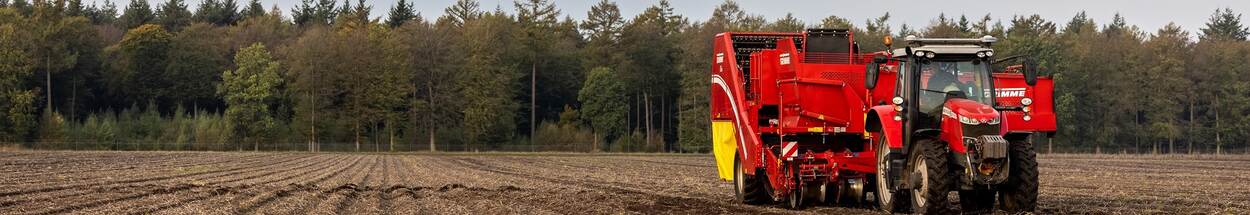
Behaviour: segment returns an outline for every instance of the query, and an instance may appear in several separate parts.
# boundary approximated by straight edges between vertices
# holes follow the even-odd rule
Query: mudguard
[[[902,147],[902,125],[900,121],[892,120],[896,113],[893,108],[893,105],[879,105],[871,108],[865,117],[866,129],[867,132],[877,132],[881,134],[883,138],[887,138],[890,148],[901,149]]]
[[[738,148],[735,127],[732,121],[723,121],[717,120],[712,122],[713,151],[718,170],[718,174],[722,180],[730,181],[734,180],[733,164]]]

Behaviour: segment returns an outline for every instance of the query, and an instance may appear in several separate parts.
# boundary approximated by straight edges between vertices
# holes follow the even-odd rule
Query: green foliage
[[[572,151],[589,152],[598,150],[602,150],[599,146],[593,144],[596,142],[594,133],[575,124],[565,124],[544,122],[539,125],[535,132],[532,143],[541,147],[536,150],[545,151]]]
[[[221,26],[222,25],[232,25],[234,24],[243,18],[239,12],[238,3],[234,0],[203,0],[194,15],[194,20],[198,22],[203,22],[210,23]]]
[[[123,29],[131,29],[145,24],[152,23],[155,19],[151,8],[147,1],[130,1],[130,4],[125,8],[121,17],[119,18],[118,23]]]
[[[845,29],[852,29],[856,27],[848,20],[844,18],[832,15],[822,19],[818,27],[822,28]],[[861,32],[856,31],[857,34]]]
[[[587,19],[578,26],[587,33],[588,44],[583,48],[584,52],[584,68],[593,68],[603,66],[616,66],[622,59],[618,42],[624,24],[624,20],[616,3],[603,0],[591,7],[587,15]]]
[[[179,31],[184,27],[191,24],[192,14],[187,8],[187,6],[183,0],[170,0],[159,6],[156,12],[155,17],[156,22],[160,24],[170,31]]]
[[[1247,27],[1241,23],[1242,16],[1233,12],[1231,8],[1224,8],[1223,10],[1217,9],[1213,12],[1205,26],[1201,29],[1202,33],[1201,36],[1203,40],[1216,39],[1222,39],[1244,41],[1250,33],[1250,27]]]
[[[626,118],[627,108],[625,83],[615,71],[605,67],[600,67],[592,70],[588,75],[584,86],[579,93],[579,101],[583,104],[580,112],[588,122],[595,133],[604,137],[608,140],[616,139],[626,133]]]
[[[787,13],[785,16],[770,24],[770,25],[764,29],[768,31],[783,32],[798,32],[806,30],[806,25],[800,20],[795,17],[791,13]]]
[[[111,1],[88,5],[78,0],[58,2],[17,0],[0,9],[0,142],[45,142],[30,146],[79,149],[240,150],[245,142],[267,142],[264,148],[354,150],[343,143],[372,144],[377,149],[487,150],[660,151],[705,152],[709,150],[708,71],[714,34],[729,31],[799,31],[809,26],[791,14],[770,21],[728,0],[716,6],[706,20],[690,20],[676,13],[668,1],[659,1],[638,14],[622,14],[616,2],[599,0],[580,22],[566,17],[551,0],[515,0],[512,15],[500,8],[486,13],[475,0],[457,0],[433,23],[420,18],[411,1],[403,0],[392,7],[387,20],[369,19],[370,5],[365,1],[305,0],[290,9],[289,21],[278,8],[266,12],[257,0],[247,1],[241,12],[235,0],[207,0],[190,13],[183,0],[162,2],[154,13],[147,1],[132,1],[121,15]],[[1161,29],[1139,29],[1118,15],[1099,24],[1081,12],[1066,22],[1054,22],[1037,15],[1018,15],[1008,19],[940,15],[925,25],[889,26],[891,13],[858,24],[830,13],[812,27],[852,29],[864,53],[885,50],[885,36],[977,37],[988,35],[1002,39],[994,46],[1000,56],[1027,55],[1039,62],[1042,74],[1055,78],[1059,129],[1055,145],[1064,150],[1120,152],[1207,152],[1246,147],[1250,136],[1250,74],[1250,43],[1244,41],[1249,31],[1233,8],[1216,9],[1200,32],[1186,32],[1172,24]],[[273,54],[257,55],[257,44]],[[1015,62],[997,63],[999,69]]]
[[[13,8],[19,13],[23,15],[29,15],[33,12],[33,8],[28,1],[24,0],[14,0],[10,3],[9,7]]]
[[[41,142],[59,142],[64,140],[66,131],[66,119],[59,114],[55,112],[46,111],[42,113],[39,125],[38,137]]]
[[[508,50],[501,47],[516,42],[510,18],[500,12],[485,15],[478,19],[465,23],[462,36],[468,38],[459,46],[468,53],[465,60],[463,73],[457,81],[461,87],[461,92],[465,101],[462,121],[466,143],[473,144],[467,148],[476,150],[480,147],[475,144],[496,144],[505,143],[512,139],[514,129],[518,126],[514,123],[518,102],[512,99],[518,92],[512,83],[518,80],[519,74],[515,73],[516,63],[504,61]]]
[[[252,18],[261,17],[267,15],[264,9],[259,0],[251,0],[245,8],[240,11],[240,20],[244,20]],[[277,11],[279,10],[274,10]]]
[[[944,14],[939,14],[939,18],[922,31],[920,36],[939,38],[949,38],[972,37],[971,32],[959,25],[956,20],[950,19]]]
[[[168,94],[171,81],[165,73],[168,63],[167,59],[173,38],[171,34],[158,25],[147,24],[130,30],[113,49],[119,51],[121,58],[118,63],[119,68],[114,77],[123,81],[116,88],[126,96],[125,101],[132,103],[154,100],[163,100]]]
[[[16,10],[8,8],[0,8],[0,142],[25,142],[36,125],[35,118],[35,91],[27,87],[27,81],[33,73],[33,59],[27,50],[27,40],[29,36],[22,30],[25,25],[24,19],[20,16]]]
[[[419,19],[420,17],[415,11],[414,7],[411,3],[406,0],[399,0],[396,4],[389,12],[388,17],[387,24],[393,28],[401,26],[405,22],[415,19]]]
[[[221,98],[214,93],[217,83],[221,81],[221,73],[230,63],[226,47],[216,35],[222,35],[224,30],[205,23],[195,23],[172,37],[170,43],[170,48],[166,53],[167,63],[164,74],[165,78],[169,79],[170,89],[167,95],[165,106],[197,106],[201,104],[208,105],[220,103]]]
[[[270,104],[276,96],[278,86],[282,81],[278,74],[279,64],[270,55],[263,45],[255,44],[239,51],[234,58],[239,69],[222,72],[222,84],[218,86],[217,92],[222,95],[228,106],[225,112],[225,116],[231,123],[232,130],[236,136],[246,142],[259,143],[269,136],[269,132],[276,127],[277,123],[270,109]]]
[[[478,2],[474,0],[457,0],[456,3],[444,10],[444,16],[439,18],[439,22],[445,22],[457,27],[461,27],[469,21],[480,18],[484,14],[481,10]]]
[[[105,0],[103,6],[98,8],[93,4],[85,10],[83,15],[90,20],[92,24],[101,25],[113,25],[117,17],[118,13],[116,5],[111,1]]]

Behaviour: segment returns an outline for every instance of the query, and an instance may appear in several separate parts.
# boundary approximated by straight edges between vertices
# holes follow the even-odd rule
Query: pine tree
[[[93,24],[103,25],[104,24],[115,24],[117,18],[117,8],[115,4],[110,0],[105,0],[104,6],[97,9],[90,13],[88,18],[92,21]],[[94,8],[94,4],[92,7]]]
[[[33,8],[29,1],[23,0],[13,0],[13,1],[9,6],[13,8],[23,15],[27,15],[28,16],[33,12]]]
[[[404,22],[414,19],[418,16],[415,12],[412,4],[406,0],[399,0],[396,4],[390,11],[388,17],[387,24],[393,28],[403,25]]]
[[[82,4],[81,0],[69,0],[66,5],[64,9],[64,15],[72,17],[73,16],[80,16],[84,15],[85,8]],[[1,3],[8,0],[0,0]]]
[[[473,0],[457,0],[457,2],[444,10],[444,16],[439,19],[441,20],[445,20],[455,26],[461,27],[467,22],[478,18],[483,15],[479,3]]]
[[[1250,29],[1241,23],[1241,14],[1236,14],[1229,8],[1224,8],[1223,10],[1217,9],[1210,17],[1204,28],[1201,28],[1202,33],[1201,38],[1205,40],[1210,39],[1228,39],[1242,41],[1246,40],[1248,35],[1250,35]]]
[[[848,20],[844,18],[832,15],[822,19],[819,25],[820,28],[841,29],[851,29],[855,28],[853,24]],[[858,34],[863,33],[863,32],[856,31],[855,33]]]
[[[585,68],[608,67],[614,67],[622,60],[620,54],[617,42],[620,36],[624,22],[623,18],[616,3],[603,0],[591,7],[591,10],[587,14],[587,19],[580,24],[580,29],[584,29],[588,35],[589,43],[584,49],[586,58],[585,63]]]
[[[965,15],[961,14],[959,19],[957,23],[957,25],[961,33],[967,34],[971,33],[972,27],[970,26],[970,22],[968,19]]]
[[[261,4],[259,0],[251,0],[248,4],[240,13],[240,20],[250,18],[259,17],[267,15],[265,10]]]
[[[301,26],[311,21],[314,21],[314,17],[316,16],[316,7],[311,0],[302,0],[300,5],[296,5],[291,11],[292,15],[292,21],[296,24]]]
[[[232,25],[239,21],[240,17],[236,0],[204,0],[195,13],[194,18],[197,21],[210,23],[221,26]]]
[[[239,21],[240,19],[238,4],[236,0],[221,0],[220,2],[221,4],[217,12],[215,24],[223,26],[226,25],[233,25]]]
[[[190,24],[192,17],[191,12],[187,9],[187,5],[181,0],[170,0],[165,3],[157,10],[156,21],[170,31],[179,31],[184,27]]]
[[[332,23],[336,18],[337,13],[336,6],[336,2],[333,0],[318,0],[314,10],[313,16],[311,16],[313,21],[318,24],[323,24],[323,25]],[[348,5],[344,5],[344,7],[348,7]]]
[[[146,1],[138,0],[136,1],[131,1],[120,18],[119,20],[120,28],[129,29],[145,24],[153,22],[155,17],[154,16],[150,6]]]
[[[801,20],[799,20],[790,13],[787,13],[785,16],[770,24],[766,30],[770,31],[781,32],[798,32],[803,31],[806,26]]]
[[[1184,109],[1185,94],[1190,91],[1186,88],[1191,85],[1184,76],[1185,74],[1187,57],[1191,56],[1191,45],[1189,41],[1189,33],[1184,31],[1177,25],[1170,23],[1157,31],[1158,32],[1143,46],[1150,55],[1144,57],[1146,62],[1156,62],[1145,66],[1144,83],[1151,83],[1152,92],[1172,92],[1170,93],[1145,93],[1141,98],[1149,109],[1145,109],[1145,116],[1149,133],[1148,138],[1166,140],[1167,146],[1167,153],[1176,153],[1174,145],[1182,132],[1181,120],[1178,119]],[[1157,141],[1150,141],[1155,148],[1154,152],[1160,152]]]

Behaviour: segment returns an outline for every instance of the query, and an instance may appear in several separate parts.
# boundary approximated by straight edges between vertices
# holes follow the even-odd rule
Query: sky
[[[736,0],[747,13],[761,15],[770,20],[775,20],[789,13],[809,24],[817,23],[826,16],[835,15],[848,19],[858,26],[862,26],[865,20],[878,17],[887,12],[892,15],[891,21],[892,29],[897,30],[904,23],[914,28],[926,26],[942,13],[955,18],[962,14],[967,15],[972,21],[988,14],[996,20],[1002,20],[1007,25],[1012,15],[1037,14],[1061,26],[1082,10],[1100,25],[1109,22],[1116,13],[1122,14],[1128,23],[1140,27],[1143,31],[1154,32],[1170,22],[1174,22],[1195,36],[1216,8],[1231,8],[1238,13],[1250,13],[1250,1],[1240,0],[1188,0],[1184,1],[1138,0],[1055,0],[1033,1],[1006,0],[997,2],[966,0],[927,1],[875,0],[843,1],[835,0]],[[669,0],[677,13],[693,20],[707,20],[714,7],[725,0]],[[561,11],[563,16],[569,16],[577,20],[585,18],[587,10],[599,0],[552,0]],[[413,2],[418,12],[428,20],[432,20],[443,14],[443,9],[453,4],[456,0],[408,0]],[[632,17],[660,0],[615,0],[626,17]],[[375,18],[384,17],[397,0],[366,0],[373,5],[371,16]],[[513,0],[479,0],[483,9],[489,11],[499,7],[507,11],[513,11]],[[301,0],[261,0],[267,10],[276,4],[284,10],[283,14],[290,15],[290,9]],[[121,11],[130,0],[113,0]],[[201,0],[185,0],[193,10]],[[153,7],[168,0],[151,0]],[[1243,23],[1250,22],[1250,16],[1243,16]],[[241,8],[249,0],[239,0]]]

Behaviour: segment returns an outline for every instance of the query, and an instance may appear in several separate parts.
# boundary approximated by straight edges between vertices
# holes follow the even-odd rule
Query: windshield
[[[935,60],[919,64],[920,76],[920,107],[922,111],[937,110],[940,106],[947,99],[948,95],[957,98],[964,98],[992,106],[990,83],[990,72],[987,65],[978,60],[947,61]]]

